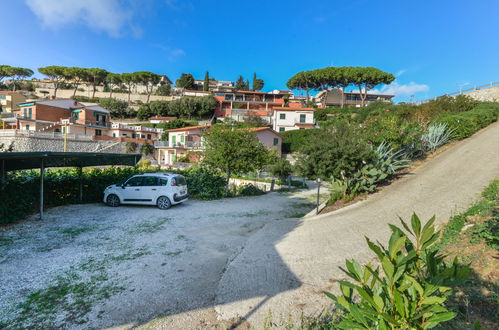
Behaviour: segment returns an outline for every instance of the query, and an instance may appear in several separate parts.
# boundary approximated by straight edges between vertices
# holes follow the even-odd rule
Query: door
[[[154,176],[145,176],[142,182],[141,191],[140,189],[141,196],[144,202],[147,203],[155,203],[157,199],[159,196],[159,189],[158,178]]]
[[[123,202],[128,203],[143,203],[145,198],[142,194],[142,184],[144,177],[139,176],[137,177],[133,177],[128,180],[124,185],[124,187],[121,193]]]

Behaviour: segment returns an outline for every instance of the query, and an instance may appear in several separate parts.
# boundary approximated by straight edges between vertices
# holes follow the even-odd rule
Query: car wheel
[[[162,196],[157,199],[157,205],[159,209],[164,210],[168,209],[171,207],[171,203],[169,198],[165,196]]]
[[[120,200],[118,196],[114,194],[110,194],[106,199],[106,203],[107,205],[112,207],[116,207],[120,205]]]

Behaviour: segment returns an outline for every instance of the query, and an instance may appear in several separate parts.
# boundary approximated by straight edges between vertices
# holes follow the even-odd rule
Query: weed
[[[150,233],[154,233],[160,231],[164,229],[164,224],[172,220],[169,218],[160,218],[152,221],[145,221],[136,225],[132,228],[129,231],[129,233],[135,234]]]

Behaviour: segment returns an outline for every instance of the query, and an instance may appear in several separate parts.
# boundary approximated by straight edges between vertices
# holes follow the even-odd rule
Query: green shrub
[[[138,145],[137,143],[132,141],[127,141],[125,145],[126,153],[135,153],[137,149]]]
[[[282,147],[282,153],[291,153],[300,151],[303,146],[307,144],[308,139],[319,131],[318,129],[307,129],[303,130],[292,130],[279,133],[283,136]]]
[[[237,189],[237,195],[244,196],[256,196],[265,194],[266,193],[257,187],[251,184],[245,184],[240,186]]]
[[[284,181],[285,180],[292,174],[293,170],[293,168],[289,161],[285,159],[281,158],[277,158],[276,162],[269,167],[269,170],[270,174],[279,179]]]
[[[141,147],[141,153],[146,156],[147,156],[153,153],[154,151],[154,146],[148,143],[143,143]]]
[[[454,130],[452,136],[454,138],[458,140],[466,138],[472,135],[481,128],[485,127],[495,121],[499,118],[499,106],[492,104],[483,104],[469,111],[455,114],[448,114],[440,116],[435,119],[435,123],[444,123],[450,128]]]
[[[309,130],[315,132],[302,147],[300,156],[298,160],[298,167],[302,175],[309,178],[315,178],[319,177],[324,179],[346,177],[348,177],[359,170],[366,164],[371,162],[375,156],[370,144],[361,136],[355,126],[344,123],[340,123],[337,125],[317,130]]]
[[[468,276],[470,269],[459,265],[456,258],[452,264],[447,264],[444,260],[444,256],[431,247],[439,237],[440,233],[435,231],[434,223],[435,218],[430,219],[423,227],[418,217],[414,214],[411,220],[411,229],[405,222],[401,220],[403,226],[408,233],[414,237],[414,241],[398,227],[391,225],[392,234],[386,248],[380,243],[375,244],[366,238],[368,246],[376,255],[377,260],[380,265],[375,268],[370,264],[362,267],[356,260],[346,260],[346,269],[341,268],[354,282],[338,281],[340,285],[341,295],[326,293],[345,313],[338,324],[332,324],[330,328],[345,329],[426,329],[433,328],[444,322],[452,319],[456,316],[455,312],[450,312],[444,305],[447,298],[452,292],[452,287],[463,282]]]
[[[205,200],[216,199],[224,197],[226,182],[225,178],[213,173],[207,169],[202,167],[193,167],[186,170],[183,174],[186,178],[190,195],[196,198]]]

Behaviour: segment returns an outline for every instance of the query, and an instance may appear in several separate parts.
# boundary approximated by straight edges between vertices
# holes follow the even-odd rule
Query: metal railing
[[[65,134],[58,132],[43,132],[27,130],[11,129],[4,129],[0,131],[0,137],[21,137],[44,138],[50,138],[63,139]],[[71,134],[73,133],[67,133],[67,139],[74,140],[92,141],[94,136]]]
[[[443,94],[443,95],[428,99],[415,101],[414,103],[419,104],[425,103],[428,102],[435,100],[439,97],[444,96],[455,96],[470,93],[479,90],[486,89],[494,87],[499,86],[499,82],[490,82],[489,84],[481,85],[466,89],[451,93]]]

